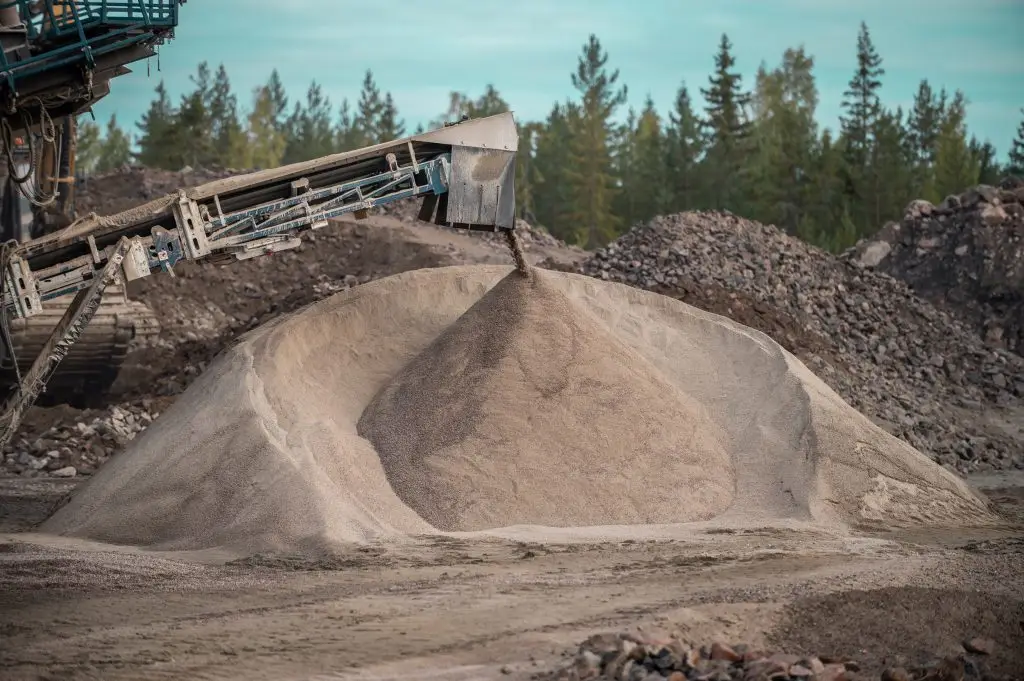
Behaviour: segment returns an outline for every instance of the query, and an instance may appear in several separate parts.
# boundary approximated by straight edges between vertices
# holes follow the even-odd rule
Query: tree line
[[[750,87],[744,86],[728,36],[722,34],[709,78],[698,91],[704,104],[699,105],[688,83],[680,83],[671,111],[659,112],[649,95],[640,110],[627,106],[627,90],[596,35],[590,35],[569,78],[576,96],[554,104],[544,121],[518,121],[521,139],[516,189],[519,215],[567,241],[591,248],[607,243],[634,224],[660,214],[699,209],[722,209],[779,227],[821,247],[837,251],[876,231],[886,221],[899,218],[908,200],[921,197],[935,202],[977,183],[996,183],[1003,174],[1024,174],[1024,119],[1003,164],[992,145],[970,134],[965,123],[968,103],[965,95],[920,81],[909,111],[885,106],[879,94],[885,71],[866,24],[861,24],[856,43],[857,65],[844,94],[839,130],[820,128],[816,117],[819,100],[812,56],[801,47],[786,49],[775,65],[761,64]],[[300,101],[291,102],[277,70],[253,94],[248,111],[242,111],[223,64],[214,71],[204,62],[192,78],[193,90],[173,103],[161,81],[148,110],[137,124],[134,149],[130,135],[113,115],[102,132],[96,123],[81,121],[78,165],[84,172],[108,170],[130,162],[174,171],[183,167],[268,168],[399,138],[408,133],[391,94],[380,89],[371,71],[366,72],[357,101],[343,100],[336,109],[315,80]],[[493,85],[488,85],[478,98],[453,91],[447,108],[428,127],[440,127],[443,122],[504,112],[511,108]]]

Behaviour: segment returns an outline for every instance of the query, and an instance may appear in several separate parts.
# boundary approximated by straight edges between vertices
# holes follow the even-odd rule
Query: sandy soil
[[[371,545],[321,558],[278,556],[226,561],[215,555],[149,554],[22,534],[7,534],[0,545],[0,664],[5,679],[522,679],[560,664],[580,640],[597,631],[642,625],[677,629],[697,642],[714,638],[850,656],[871,664],[923,658],[943,652],[969,636],[987,636],[997,641],[996,663],[1007,673],[1024,661],[1024,581],[1020,566],[1024,557],[1024,478],[978,479],[1008,524],[1004,527],[907,535],[863,532],[846,538],[782,528],[696,534],[687,540],[537,545],[511,541],[428,538],[401,545]],[[0,532],[19,532],[37,525],[74,481],[0,479]]]
[[[992,502],[986,513],[968,486],[860,418],[767,337],[649,294],[551,273],[546,281],[597,316],[585,337],[613,336],[644,362],[704,407],[736,467],[737,502],[712,522],[537,531],[524,525],[481,533],[441,534],[401,504],[388,486],[392,477],[368,445],[346,435],[376,395],[415,393],[436,366],[451,377],[463,364],[488,381],[484,361],[464,361],[435,339],[465,313],[507,269],[477,267],[419,273],[359,287],[253,333],[215,364],[125,454],[115,457],[66,504],[78,481],[0,478],[0,667],[3,679],[524,679],[560,666],[581,640],[597,632],[638,626],[673,631],[697,645],[717,639],[800,653],[853,657],[875,678],[885,665],[923,662],[977,636],[994,640],[993,671],[1008,675],[1024,667],[1024,476],[1004,474],[974,480]],[[541,332],[550,321],[525,309],[517,331],[484,341],[511,349],[559,335]],[[498,415],[552,409],[515,386],[501,385]],[[520,357],[500,374],[544,389],[530,363]],[[89,542],[85,537],[174,550],[156,551]],[[402,531],[365,533],[366,518]],[[395,407],[374,416],[392,422],[412,410]],[[417,374],[398,375],[416,357],[426,358]],[[674,495],[688,492],[684,482],[664,487]],[[572,369],[572,352],[555,364]],[[372,343],[382,336],[393,340],[387,349]],[[456,350],[480,340],[470,333]]]

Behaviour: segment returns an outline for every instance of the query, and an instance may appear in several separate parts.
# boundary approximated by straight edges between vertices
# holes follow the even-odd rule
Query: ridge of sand
[[[485,295],[511,273],[506,266],[467,266],[414,271],[356,287],[254,330],[224,354],[143,434],[79,488],[73,499],[42,526],[43,532],[159,549],[230,548],[241,551],[286,550],[438,532],[423,516],[445,525],[415,493],[440,489],[437,480],[443,470],[490,482],[480,491],[463,481],[456,486],[468,507],[458,521],[474,528],[502,520],[486,507],[500,480],[459,466],[442,448],[434,453],[433,479],[406,485],[397,479],[396,464],[417,459],[423,452],[382,441],[383,459],[356,429],[361,417],[372,438],[382,439],[382,415],[392,413],[399,428],[460,412],[460,395],[476,399],[481,410],[500,410],[525,401],[521,393],[485,397],[473,389],[449,394],[420,414],[388,412],[408,401],[417,376],[430,376],[429,353],[481,326],[459,319],[483,299],[501,302],[501,292]],[[653,424],[662,427],[675,408],[699,428],[705,461],[725,464],[720,451],[728,454],[734,473],[708,469],[699,480],[716,490],[736,478],[729,507],[715,519],[722,522],[803,520],[838,528],[857,522],[973,524],[989,520],[984,502],[959,479],[865,419],[767,336],[670,298],[577,275],[538,271],[541,294],[557,300],[571,327],[588,330],[584,349],[594,368],[604,372],[613,355],[626,363],[604,378],[624,381],[636,376],[663,409]],[[651,499],[679,498],[675,508],[655,503],[639,512],[632,490],[592,502],[586,484],[575,486],[566,474],[557,517],[539,512],[551,503],[549,482],[535,490],[508,479],[499,505],[505,518],[553,525],[586,517],[582,504],[599,504],[602,518],[663,522],[718,514],[731,495],[705,499],[704,511],[680,481],[688,476],[686,451],[673,476],[648,475],[643,482]],[[558,362],[568,356],[557,322],[543,317],[544,306],[528,299],[511,338],[553,351],[552,377],[564,369]],[[575,447],[581,469],[625,458],[621,437],[610,443],[595,437]],[[543,442],[524,431],[518,439],[534,448],[528,453],[503,444],[516,457],[549,465],[561,452],[535,452]],[[494,385],[513,368],[508,351],[504,370],[469,367]],[[542,359],[532,357],[518,372],[549,381]],[[461,356],[479,362],[481,355],[449,347],[449,363]],[[679,444],[672,433],[657,433],[667,450]],[[510,337],[494,329],[486,342],[501,345]],[[579,383],[579,405],[597,399]],[[495,317],[485,302],[469,315]],[[585,375],[586,363],[572,369],[580,381]],[[631,448],[651,447],[651,441],[633,441]],[[616,498],[631,505],[625,509],[612,508]],[[585,423],[587,414],[571,414],[575,423]],[[603,430],[579,428],[580,437]],[[517,435],[510,423],[505,437]]]

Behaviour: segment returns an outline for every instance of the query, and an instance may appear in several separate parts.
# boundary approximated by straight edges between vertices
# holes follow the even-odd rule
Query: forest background
[[[553,104],[545,120],[517,121],[521,137],[516,183],[518,215],[564,240],[590,249],[604,245],[637,223],[657,215],[715,208],[774,225],[822,248],[837,252],[876,232],[886,221],[899,219],[908,201],[921,198],[936,202],[976,184],[995,184],[1006,174],[1024,175],[1024,115],[1010,149],[1001,157],[991,143],[972,136],[966,124],[968,101],[964,93],[921,80],[909,110],[887,107],[878,94],[886,71],[866,25],[861,24],[856,44],[857,66],[844,93],[838,130],[820,127],[815,116],[819,101],[813,58],[802,46],[785,50],[776,65],[762,64],[748,85],[738,73],[729,36],[723,34],[706,83],[680,83],[671,111],[658,112],[650,96],[639,110],[627,107],[627,89],[595,34],[583,44],[575,69],[569,75],[576,96]],[[102,126],[84,117],[79,121],[78,170],[85,174],[108,171],[130,163],[172,171],[187,167],[251,169],[270,168],[398,138],[420,130],[407,130],[393,99],[367,70],[358,97],[334,105],[314,80],[301,98],[293,101],[276,70],[252,94],[244,110],[224,68],[201,63],[192,79],[192,89],[174,102],[161,81],[143,118],[127,130],[114,115]],[[452,91],[447,107],[427,129],[467,116],[476,118],[515,109],[492,83],[475,96]]]

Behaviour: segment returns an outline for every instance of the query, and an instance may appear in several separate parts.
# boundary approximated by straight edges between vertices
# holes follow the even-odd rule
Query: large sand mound
[[[683,522],[710,518],[725,510],[732,500],[735,479],[723,432],[697,402],[663,377],[653,365],[578,307],[544,274],[527,279],[516,275],[505,278],[400,371],[363,413],[358,430],[374,445],[398,497],[432,525],[443,530],[476,530],[521,524],[541,524],[563,526]]]
[[[857,414],[797,360],[764,335],[663,296],[575,275],[539,271],[530,283],[504,267],[473,266],[416,271],[360,286],[257,329],[217,360],[128,450],[113,459],[43,526],[42,531],[162,549],[194,549],[221,546],[250,551],[298,548],[446,530],[493,528],[514,523],[560,526],[608,523],[667,523],[706,518],[767,521],[788,518],[835,524],[869,519],[890,522],[975,522],[986,518],[985,506],[961,481]]]

